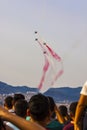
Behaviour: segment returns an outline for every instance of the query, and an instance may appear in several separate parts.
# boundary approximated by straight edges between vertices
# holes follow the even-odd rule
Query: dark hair
[[[9,107],[7,108],[11,109],[13,105],[12,106],[13,97],[11,96],[7,96],[4,101],[4,106]]]
[[[55,102],[53,98],[49,96],[47,96],[49,104],[49,108],[51,112],[52,116],[51,114],[51,118],[53,118],[53,120],[56,116],[56,114],[54,110],[55,106]]]
[[[75,116],[76,109],[78,102],[72,102],[70,105],[69,109],[70,113],[74,114],[72,115]]]
[[[5,130],[6,130],[5,126],[2,119],[0,117],[0,130],[2,130],[2,128]]]
[[[49,114],[49,105],[47,97],[39,93],[40,94],[37,94],[31,97],[30,101],[29,102],[29,108],[31,116],[34,120],[41,121],[43,121]]]
[[[51,111],[54,111],[55,103],[54,99],[52,97],[48,96],[47,96],[49,104],[49,107]]]
[[[61,111],[62,116],[66,116],[68,113],[67,107],[64,105],[60,105],[59,107],[60,113]]]
[[[26,117],[28,106],[28,102],[26,100],[22,99],[21,99],[17,101],[14,106],[15,112],[18,116],[22,117]]]
[[[25,99],[25,96],[24,95],[20,93],[16,93],[15,95],[14,93],[13,102],[13,106],[16,102],[17,101],[21,99]]]

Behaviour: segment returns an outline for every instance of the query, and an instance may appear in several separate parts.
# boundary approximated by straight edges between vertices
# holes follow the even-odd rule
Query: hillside
[[[79,98],[81,87],[74,88],[66,87],[63,87],[59,88],[50,88],[46,93],[45,91],[44,95],[51,96],[53,97],[56,102],[68,102],[77,101]],[[12,86],[7,84],[3,82],[0,82],[0,94],[8,94],[22,92],[20,93],[33,92],[38,92],[36,88],[33,88],[25,86]]]

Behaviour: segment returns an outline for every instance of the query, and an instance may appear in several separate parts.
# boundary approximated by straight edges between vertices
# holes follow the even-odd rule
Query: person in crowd
[[[49,105],[47,97],[42,94],[39,93],[39,94],[34,95],[30,98],[29,103],[29,108],[30,118],[31,116],[30,120],[31,122],[35,122],[40,125],[44,127],[46,127],[47,123],[48,124],[50,116]]]
[[[13,114],[9,112],[4,108],[1,106],[0,107],[0,117],[4,119],[5,120],[9,121],[10,122],[19,128],[19,129],[24,130],[47,130],[45,128],[38,124],[34,122],[26,121],[25,119]],[[3,129],[2,128],[2,130],[3,130]],[[10,129],[9,128],[9,130],[10,130]]]
[[[7,96],[4,100],[4,108],[8,110],[8,111],[13,113],[14,112],[12,108],[13,106],[12,101],[13,103],[13,97],[11,96]]]
[[[64,125],[59,122],[63,122],[63,119],[58,109],[58,108],[55,103],[54,99],[51,97],[49,96],[47,97],[48,99],[50,111],[50,117],[49,122],[46,126],[46,128],[50,129],[51,130],[62,130],[63,126]],[[57,120],[56,118],[57,116]]]
[[[81,92],[80,92],[80,97],[78,102],[77,109],[76,109],[76,114],[75,114],[75,123],[74,123],[75,128],[74,128],[75,130],[82,130],[83,129],[83,124],[84,124],[82,120],[83,120],[83,115],[84,115],[85,108],[87,107],[87,81],[85,82],[81,90]],[[87,130],[87,127],[86,127]],[[82,124],[83,123],[83,124]],[[87,123],[86,124],[87,124]]]
[[[25,99],[25,96],[23,94],[19,93],[15,93],[13,97],[13,103],[12,101],[13,107],[12,107],[14,111],[14,106],[17,101],[21,99]]]
[[[64,105],[60,105],[59,108],[60,112],[62,115],[64,119],[64,123],[65,125],[70,122],[70,116],[69,116],[67,107]]]
[[[16,102],[17,101],[21,99],[25,99],[25,96],[23,94],[19,93],[15,93],[13,97],[13,106]]]
[[[57,119],[60,123],[64,123],[64,119],[61,113],[60,112],[60,111],[54,100],[51,96],[48,96],[49,106],[50,104],[50,110],[52,114],[51,119],[52,117],[54,121],[55,117],[57,118]]]
[[[16,102],[14,105],[14,110],[15,114],[25,119],[26,119],[28,107],[28,102],[26,101],[27,100],[21,99],[17,101]],[[7,125],[15,130],[20,130],[18,128],[11,123],[9,122],[7,122],[6,125]]]
[[[25,99],[24,95],[20,93],[17,93],[16,95],[15,93],[13,97],[9,96],[6,97],[4,105],[5,109],[6,109],[10,112],[14,114],[15,114],[14,105],[15,107],[16,102],[20,100],[21,99]],[[15,130],[19,130],[16,126],[11,123],[7,121],[4,121],[4,122],[6,125],[7,126]],[[22,110],[20,107],[20,112]]]
[[[22,99],[21,99],[17,101],[14,106],[15,114],[21,117],[26,119],[28,108],[29,110],[28,103],[26,100]]]
[[[69,124],[68,122],[68,124],[64,126],[63,130],[74,130],[74,125],[75,115],[76,109],[78,102],[72,102],[69,107],[69,111],[71,120]]]

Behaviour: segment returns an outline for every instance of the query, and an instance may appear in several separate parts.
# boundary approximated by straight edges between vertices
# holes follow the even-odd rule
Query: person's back
[[[62,130],[63,128],[63,124],[61,124],[56,120],[52,120],[51,122],[46,125],[46,129],[47,128],[50,130]]]

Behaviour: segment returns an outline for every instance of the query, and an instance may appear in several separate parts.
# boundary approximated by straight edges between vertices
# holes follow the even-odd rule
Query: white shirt
[[[87,96],[87,81],[86,81],[83,86],[81,90],[80,94]]]
[[[19,128],[18,128],[13,124],[9,122],[7,122],[6,125],[7,125],[13,129],[14,130],[19,130]]]

